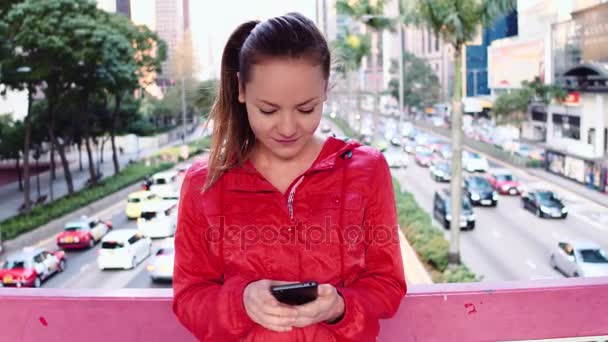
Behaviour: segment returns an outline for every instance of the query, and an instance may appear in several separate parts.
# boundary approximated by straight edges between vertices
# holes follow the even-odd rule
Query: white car
[[[133,269],[142,261],[150,255],[152,243],[151,239],[143,236],[136,229],[121,229],[110,232],[102,240],[101,248],[97,259],[97,263],[100,270],[111,268]]]
[[[167,200],[169,201],[161,201],[142,205],[141,215],[137,222],[139,232],[144,236],[151,238],[161,238],[173,236],[175,234],[177,222],[177,201]]]
[[[388,153],[384,155],[390,168],[403,168],[407,167],[408,161],[408,157],[406,154],[394,153]]]
[[[463,168],[467,171],[471,173],[476,172],[487,172],[489,169],[489,164],[486,158],[478,154],[469,152],[467,151],[463,151]]]
[[[174,250],[174,238],[169,238],[164,240],[161,246],[152,258],[150,263],[148,264],[147,269],[153,282],[160,281],[169,281],[173,279],[173,271],[175,251]]]
[[[166,171],[153,175],[152,180],[152,184],[150,187],[150,191],[156,194],[178,192],[177,180],[179,173],[176,171]]]
[[[577,242],[573,243],[559,242],[555,250],[551,255],[550,260],[551,266],[568,276],[579,277],[608,276],[608,254],[597,244],[590,242]]]

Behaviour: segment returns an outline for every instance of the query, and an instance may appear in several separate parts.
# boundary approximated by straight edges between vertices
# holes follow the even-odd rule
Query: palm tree
[[[374,105],[373,109],[374,129],[378,128],[379,108],[379,102],[378,63],[378,38],[381,33],[386,30],[394,31],[394,20],[384,16],[384,7],[388,0],[338,0],[336,3],[336,9],[339,14],[347,15],[359,22],[364,24],[367,29],[371,31],[371,49],[372,69],[374,73]]]
[[[365,36],[352,34],[349,33],[341,39],[334,40],[333,48],[338,60],[337,72],[341,74],[346,81],[347,87],[347,92],[348,104],[345,109],[347,117],[353,114],[353,109],[351,104],[352,96],[352,78],[354,73],[360,68],[363,57],[370,53],[370,38],[366,34]],[[357,105],[359,102],[360,94],[358,90],[357,99]]]
[[[410,10],[407,19],[416,25],[429,28],[437,35],[453,47],[454,53],[454,92],[453,92],[451,121],[453,153],[452,157],[451,204],[452,219],[450,224],[451,236],[449,259],[450,266],[460,264],[459,239],[462,190],[461,186],[462,180],[462,92],[461,70],[462,66],[462,50],[468,41],[472,41],[478,33],[479,27],[489,27],[498,16],[511,12],[515,7],[515,0],[416,0]]]

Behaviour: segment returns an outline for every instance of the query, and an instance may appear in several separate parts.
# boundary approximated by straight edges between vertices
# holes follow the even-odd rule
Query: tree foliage
[[[431,67],[426,61],[410,53],[404,53],[403,79],[404,81],[403,92],[404,105],[412,107],[422,108],[425,105],[436,103],[439,99],[439,92],[440,88],[438,79]],[[398,77],[399,69],[397,60],[393,60],[390,70],[391,74],[397,76],[397,78],[392,78],[389,82],[389,87],[390,93],[395,99],[399,99],[399,81]]]

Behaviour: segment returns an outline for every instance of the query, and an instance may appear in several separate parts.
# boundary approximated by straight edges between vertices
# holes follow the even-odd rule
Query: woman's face
[[[263,148],[278,157],[285,160],[292,159],[296,156],[312,142],[312,138],[320,122],[323,104],[326,99],[327,83],[323,76],[322,67],[301,59],[270,59],[263,63],[252,66],[250,80],[245,84],[240,83],[239,92],[239,101],[246,104],[247,112],[250,125],[258,143],[261,143]]]

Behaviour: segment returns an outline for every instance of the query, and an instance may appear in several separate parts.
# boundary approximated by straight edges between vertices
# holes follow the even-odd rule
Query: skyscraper
[[[173,70],[176,63],[176,58],[175,53],[179,43],[183,39],[185,30],[189,25],[189,1],[187,0],[156,0],[155,19],[155,28],[160,38],[166,42],[167,46],[167,60],[162,64],[161,86],[167,86],[171,81],[175,79],[175,70]]]

